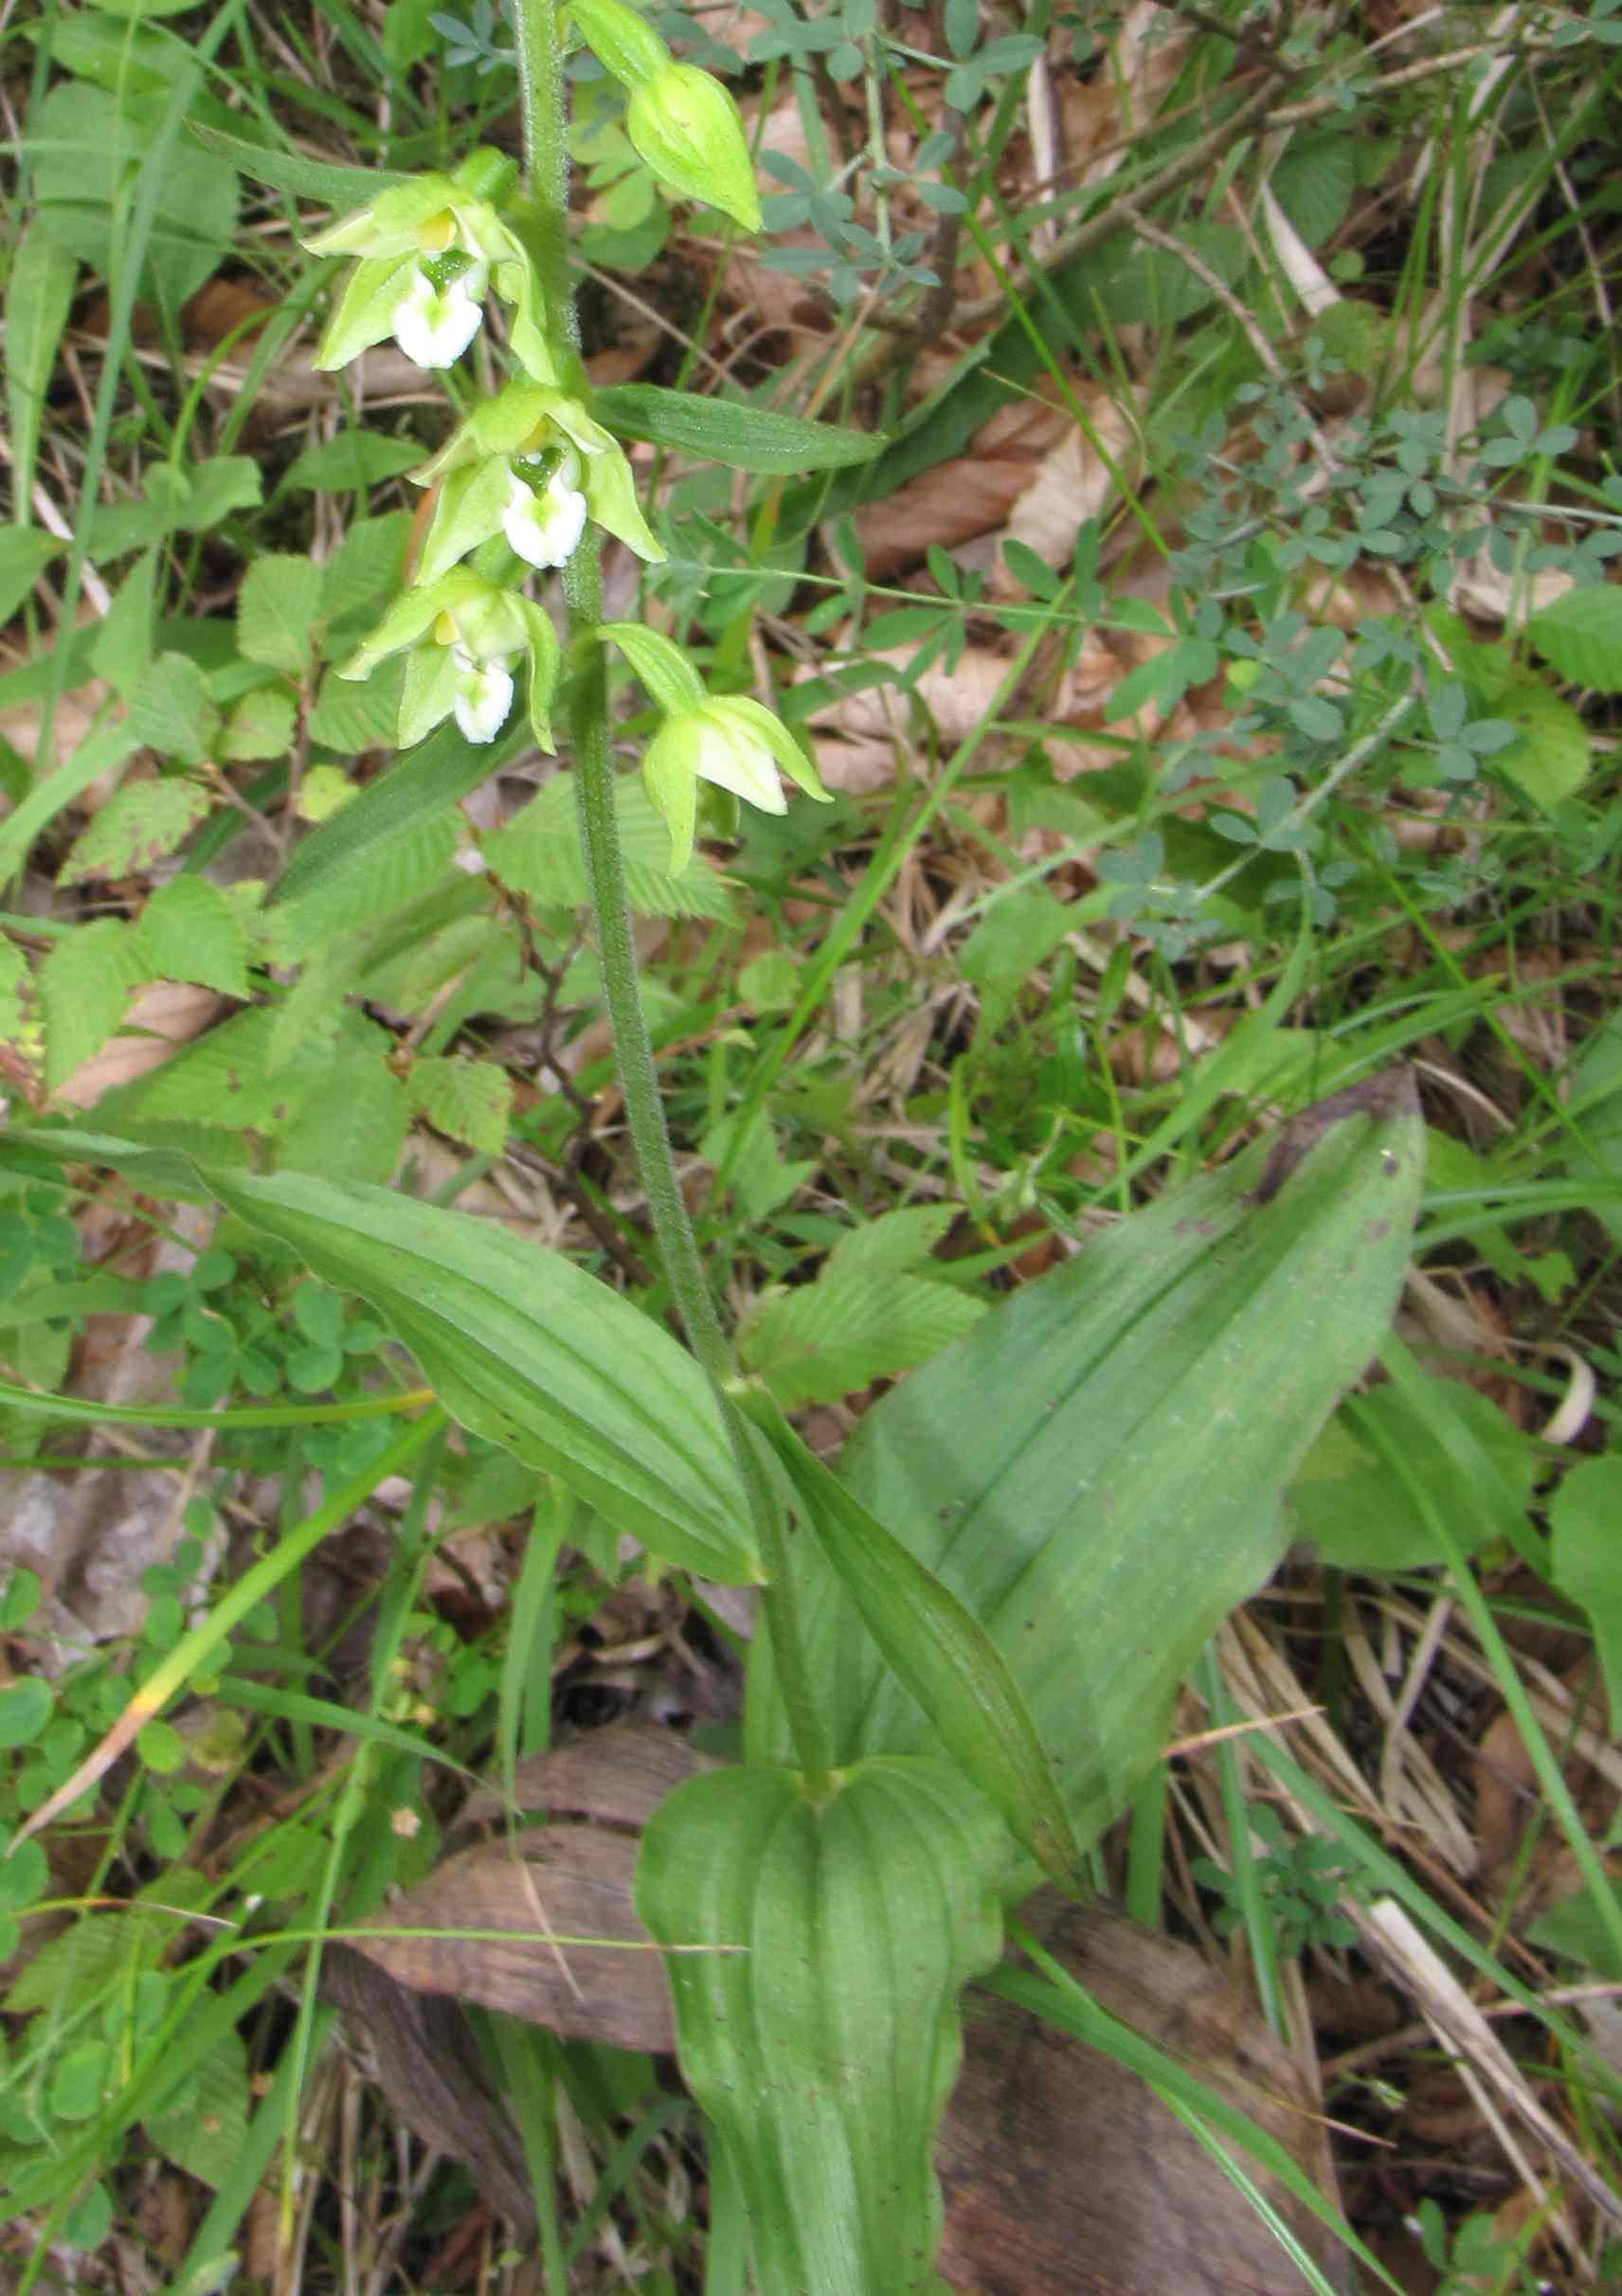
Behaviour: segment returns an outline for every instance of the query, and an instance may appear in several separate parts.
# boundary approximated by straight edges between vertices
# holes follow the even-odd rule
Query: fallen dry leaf
[[[1032,484],[1043,459],[1072,428],[1069,415],[1041,397],[1031,396],[1000,407],[975,435],[965,454],[919,474],[883,500],[866,505],[854,514],[868,579],[880,582],[921,561],[931,543],[947,549],[1000,528]]]

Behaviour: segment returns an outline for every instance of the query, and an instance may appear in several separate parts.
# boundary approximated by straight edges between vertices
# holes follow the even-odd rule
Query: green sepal
[[[696,722],[686,714],[667,721],[644,751],[641,771],[649,798],[666,823],[671,838],[670,875],[678,876],[691,861],[695,838],[698,783],[696,765],[698,736]]]
[[[372,632],[336,670],[337,676],[351,681],[367,678],[381,660],[416,643],[426,634],[441,611],[454,603],[454,595],[441,580],[431,583],[415,585],[395,599]]]
[[[674,717],[700,709],[708,698],[703,682],[679,648],[658,632],[638,623],[609,623],[600,626],[598,636],[618,647],[658,709],[667,716]]]
[[[431,645],[416,648],[408,657],[397,721],[396,743],[402,749],[411,747],[453,712],[456,698],[458,672],[452,649]]]
[[[418,580],[431,583],[499,531],[511,491],[510,474],[505,459],[491,457],[476,464],[460,466],[445,473],[424,547]]]
[[[707,203],[731,217],[748,230],[758,233],[763,224],[753,168],[740,115],[730,94],[715,78],[695,66],[672,62],[655,77],[636,88],[627,105],[625,126],[631,144],[662,184],[683,196]]]
[[[529,717],[536,742],[549,755],[556,753],[550,714],[561,673],[561,650],[554,625],[544,608],[519,593],[509,594],[526,628],[529,673]]]
[[[373,345],[393,334],[396,313],[420,259],[413,253],[398,258],[364,258],[353,263],[324,332],[313,364],[320,370],[335,370]]]
[[[860,432],[740,403],[641,384],[606,386],[594,394],[596,414],[617,436],[649,442],[670,451],[761,475],[797,474],[858,465],[875,457],[892,442],[884,434]]]
[[[831,795],[822,785],[815,766],[777,715],[751,697],[733,694],[709,706],[744,724],[766,746],[779,767],[803,793],[820,801],[832,802]]]
[[[458,197],[457,188],[448,175],[429,172],[382,189],[369,204],[301,241],[307,251],[317,256],[351,255],[370,260],[420,254],[418,232],[431,218],[450,208]]]
[[[522,257],[498,261],[494,267],[493,281],[496,295],[512,309],[507,329],[514,355],[535,381],[555,386],[561,380],[548,336],[541,292],[530,260]]]

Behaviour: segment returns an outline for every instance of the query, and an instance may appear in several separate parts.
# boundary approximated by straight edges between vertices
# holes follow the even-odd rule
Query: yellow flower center
[[[442,647],[451,646],[460,642],[460,634],[454,616],[449,608],[441,610],[433,625],[433,637],[436,643]]]
[[[427,219],[418,227],[417,240],[420,252],[424,255],[441,254],[453,244],[458,235],[458,227],[454,214],[447,208]]]

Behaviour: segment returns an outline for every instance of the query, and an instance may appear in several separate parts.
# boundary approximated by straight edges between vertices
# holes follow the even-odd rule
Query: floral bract
[[[537,568],[564,565],[580,540],[587,516],[650,563],[665,557],[638,507],[630,463],[612,435],[591,418],[580,402],[546,385],[511,385],[463,424],[441,452],[413,475],[419,483],[442,482],[440,497],[424,548],[422,574],[430,581],[497,533],[504,533],[513,550]]]

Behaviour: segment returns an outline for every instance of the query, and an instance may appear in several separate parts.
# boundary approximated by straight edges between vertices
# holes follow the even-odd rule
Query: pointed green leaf
[[[13,525],[0,528],[0,624],[5,624],[30,595],[45,566],[66,547],[54,536],[35,528]]]
[[[204,1175],[228,1210],[285,1242],[324,1280],[367,1300],[412,1351],[448,1410],[469,1427],[560,1479],[600,1509],[609,1522],[686,1567],[734,1584],[759,1576],[746,1540],[747,1510],[718,1410],[699,1368],[661,1326],[556,1253],[523,1244],[487,1221],[374,1188],[292,1174],[258,1178]]]
[[[1609,1693],[1613,1730],[1622,1719],[1622,1457],[1612,1453],[1581,1461],[1562,1480],[1550,1508],[1553,1575],[1558,1589],[1587,1611]]]
[[[35,217],[15,241],[5,294],[6,404],[10,431],[12,500],[20,504],[31,503],[35,461],[44,415],[45,394],[70,311],[79,266],[72,252],[60,244]],[[8,619],[12,607],[8,603],[0,619]]]
[[[54,1091],[113,1034],[121,1020],[130,996],[144,975],[138,946],[133,928],[105,917],[79,927],[52,948],[38,969],[45,1034],[45,1075],[47,1089]]]
[[[297,154],[259,146],[207,124],[189,120],[189,133],[209,152],[252,180],[340,208],[372,201],[385,189],[410,181],[408,174],[374,167],[358,168],[314,161]]]
[[[862,1422],[842,1467],[851,1494],[945,1581],[1000,1649],[1025,1698],[1084,1842],[1118,1813],[1160,1750],[1176,1686],[1211,1632],[1273,1569],[1287,1541],[1280,1496],[1326,1414],[1380,1345],[1406,1265],[1420,1180],[1423,1136],[1408,1074],[1374,1077],[1306,1113],[1259,1148],[1095,1235],[1072,1261],[993,1308],[967,1336],[892,1390]],[[860,1616],[829,1572],[804,1569],[796,1595],[837,1762],[936,1744],[907,1694],[875,1660],[852,1655]],[[766,1756],[788,1744],[766,1662],[751,1668],[749,1739]]]
[[[307,672],[315,658],[323,572],[307,555],[272,553],[258,557],[245,574],[237,602],[238,642],[243,657],[297,677]]]
[[[874,458],[890,441],[883,434],[862,433],[733,401],[713,399],[649,385],[628,384],[601,388],[591,399],[593,413],[616,436],[647,441],[675,452],[755,473],[798,475],[815,470],[856,466]]]
[[[171,650],[160,655],[135,691],[130,708],[129,726],[136,740],[163,756],[189,765],[206,762],[221,729],[220,714],[212,700],[202,670],[189,656]]]
[[[840,1778],[825,1803],[812,1803],[795,1773],[777,1769],[727,1770],[685,1783],[657,1810],[644,1834],[638,1881],[638,1910],[660,1944],[715,1948],[668,1957],[683,2077],[706,2111],[748,2208],[760,2296],[903,2296],[930,2289],[942,2215],[931,2147],[962,2056],[958,1999],[964,1984],[994,1964],[1000,1940],[993,1881],[1005,1839],[994,1814],[947,1766],[917,1760],[867,1762]]]
[[[497,743],[488,747],[468,744],[456,726],[442,726],[416,752],[367,785],[345,809],[301,844],[267,899],[270,909],[288,906],[328,888],[361,884],[377,848],[427,816],[442,812],[508,762],[529,738],[525,727],[515,726]]]
[[[229,996],[246,998],[248,992],[245,935],[237,911],[217,886],[197,876],[180,875],[159,888],[148,900],[137,926],[144,966],[153,978],[200,983]]]
[[[757,1394],[744,1398],[744,1408],[766,1435],[822,1553],[842,1583],[896,1683],[909,1693],[964,1772],[1000,1813],[1010,1830],[1062,1887],[1082,1889],[1080,1854],[1057,1783],[1009,1663],[956,1596],[847,1492],[767,1401]]]
[[[1533,646],[1564,680],[1607,693],[1622,691],[1622,591],[1608,583],[1569,591],[1529,619],[1525,632]]]

